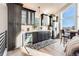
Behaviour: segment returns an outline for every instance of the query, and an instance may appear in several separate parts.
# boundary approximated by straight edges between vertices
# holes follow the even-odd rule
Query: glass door
[[[26,25],[26,11],[22,10],[22,25]]]
[[[28,25],[32,24],[31,23],[31,13],[32,12],[28,11]]]
[[[32,25],[36,24],[35,23],[35,15],[33,11],[32,13]]]

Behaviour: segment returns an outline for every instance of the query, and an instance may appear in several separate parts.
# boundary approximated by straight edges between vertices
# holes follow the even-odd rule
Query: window
[[[76,9],[76,4],[71,4],[73,5],[69,5],[62,13],[62,26],[65,27],[72,27],[70,28],[74,27],[75,29],[76,23],[76,13],[77,7]]]

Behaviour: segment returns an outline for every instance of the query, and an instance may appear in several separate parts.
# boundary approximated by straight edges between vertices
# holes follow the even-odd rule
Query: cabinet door
[[[37,32],[33,32],[32,35],[33,35],[32,39],[33,37],[33,44],[38,43],[38,34],[37,36],[38,33]]]
[[[21,6],[17,5],[15,5],[15,25],[14,23],[16,31],[16,35],[19,34],[20,30],[21,32]]]
[[[43,40],[42,37],[42,32],[38,32],[38,42],[41,42]]]
[[[19,5],[15,5],[15,17],[16,21],[15,19],[16,23],[22,24],[21,23],[21,7]]]
[[[8,23],[14,23],[14,5],[12,4],[7,4],[8,8]],[[11,15],[11,13],[12,13],[12,14]]]
[[[26,10],[26,25],[28,25],[28,10]]]
[[[24,10],[22,10],[21,14],[22,18],[21,19],[21,23],[22,25],[26,25],[26,11]]]
[[[35,12],[32,12],[32,25],[36,24],[35,23]]]
[[[31,13],[32,12],[28,11],[28,25],[32,24],[31,23]]]

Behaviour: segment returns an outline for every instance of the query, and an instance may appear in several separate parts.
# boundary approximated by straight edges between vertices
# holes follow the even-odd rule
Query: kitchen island
[[[51,39],[51,32],[48,30],[39,30],[37,31],[29,31],[23,32],[23,45],[26,45],[32,48],[38,49],[46,46],[50,44],[52,44],[50,43],[54,40]]]

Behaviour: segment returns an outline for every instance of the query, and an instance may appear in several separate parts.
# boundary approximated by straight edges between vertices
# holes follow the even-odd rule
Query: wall
[[[5,32],[3,31],[7,31],[8,26],[7,13],[7,5],[4,3],[1,4],[0,2],[0,33]],[[5,50],[3,54],[4,57],[7,53],[7,48],[5,48]],[[6,40],[7,42],[7,39]],[[7,46],[7,45],[6,44],[6,46]]]
[[[7,16],[7,8],[6,4],[0,4],[0,33],[5,32],[3,31],[7,30],[8,25]]]

